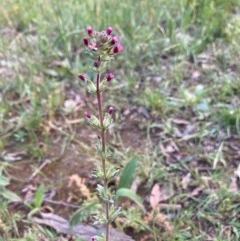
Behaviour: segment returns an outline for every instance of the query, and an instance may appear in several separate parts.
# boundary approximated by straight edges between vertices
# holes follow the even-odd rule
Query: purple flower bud
[[[83,40],[84,43],[87,47],[89,44],[88,38],[84,37]]]
[[[91,114],[89,112],[85,111],[84,114],[85,117],[89,119],[91,119]]]
[[[78,78],[81,79],[84,83],[86,80],[86,79],[84,75],[80,74],[79,73]]]
[[[113,45],[117,43],[118,41],[118,39],[115,35],[111,40],[111,44]]]
[[[91,238],[91,241],[96,241],[95,237],[93,235]]]
[[[100,66],[100,62],[96,60],[94,62],[94,67],[98,68]]]
[[[110,35],[112,32],[112,27],[108,27],[106,30],[107,35]]]
[[[88,26],[87,29],[86,29],[89,36],[92,36],[93,32],[93,31],[92,27]]]
[[[115,76],[111,73],[110,72],[107,76],[107,82],[110,82],[114,77]]]
[[[122,45],[118,45],[114,47],[112,51],[113,54],[116,54],[123,50],[123,46]]]
[[[113,107],[109,107],[108,112],[109,115],[112,115],[113,113],[113,109],[114,111]]]

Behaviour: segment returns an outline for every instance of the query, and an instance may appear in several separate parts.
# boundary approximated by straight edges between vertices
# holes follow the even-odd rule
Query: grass
[[[117,78],[112,87],[116,93],[108,98],[116,108],[115,121],[116,125],[113,130],[112,146],[117,148],[114,152],[114,160],[119,167],[133,155],[138,155],[140,161],[136,178],[139,193],[148,211],[152,211],[149,202],[152,186],[157,182],[163,190],[169,190],[174,194],[160,202],[168,205],[159,212],[165,215],[173,228],[171,235],[167,233],[165,223],[159,222],[157,214],[149,222],[137,207],[125,211],[129,223],[124,222],[124,218],[116,223],[118,229],[123,229],[136,235],[136,240],[148,235],[150,240],[239,240],[239,191],[233,191],[230,187],[239,163],[240,104],[239,93],[239,17],[240,5],[237,0],[226,1],[222,0],[200,1],[181,0],[121,1],[60,1],[6,0],[0,6],[0,93],[0,149],[1,159],[24,150],[31,162],[34,171],[45,159],[83,160],[96,161],[93,148],[89,147],[94,137],[90,136],[82,117],[86,107],[91,109],[92,101],[81,88],[76,76],[88,68],[82,42],[86,26],[90,25],[99,30],[111,25],[121,38],[121,42],[125,48],[112,70],[117,69]],[[28,239],[16,231],[14,220],[19,224],[17,208],[12,218],[13,222],[0,218],[7,228],[9,237],[14,233],[16,240],[35,240],[37,231],[28,224]],[[5,213],[12,211],[6,204],[8,200],[2,200],[1,207]],[[72,100],[73,108],[66,109],[66,100]],[[9,188],[21,195],[21,189],[14,188],[14,183]],[[123,151],[122,145],[128,147],[127,152]],[[176,204],[181,206],[176,210],[172,208]],[[191,177],[188,182],[185,178],[189,173]],[[160,196],[168,195],[161,190]],[[78,100],[81,108],[75,107]],[[77,120],[77,124],[68,124]],[[42,176],[48,175],[43,171]],[[17,179],[19,174],[15,173]]]

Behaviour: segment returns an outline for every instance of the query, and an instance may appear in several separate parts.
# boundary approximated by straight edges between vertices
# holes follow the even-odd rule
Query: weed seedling
[[[92,60],[92,64],[87,75],[79,74],[79,78],[85,85],[88,92],[94,94],[97,99],[97,110],[98,114],[96,116],[88,112],[83,113],[86,119],[90,125],[99,131],[99,137],[97,145],[97,149],[98,153],[101,158],[101,166],[97,167],[96,171],[94,171],[94,175],[100,182],[97,187],[98,194],[105,206],[104,212],[98,211],[95,217],[97,223],[102,224],[106,226],[105,232],[102,236],[92,237],[92,240],[110,241],[110,225],[120,213],[120,209],[117,205],[115,195],[109,187],[109,182],[118,174],[118,170],[112,165],[108,164],[107,159],[112,155],[107,146],[106,133],[112,123],[113,107],[109,107],[107,111],[103,111],[103,93],[108,87],[114,76],[111,72],[103,75],[110,62],[114,59],[117,54],[123,50],[123,46],[118,43],[118,38],[112,35],[112,28],[108,27],[105,31],[99,32],[94,30],[90,27],[87,28],[88,37],[84,37],[83,41],[86,47],[86,52]]]

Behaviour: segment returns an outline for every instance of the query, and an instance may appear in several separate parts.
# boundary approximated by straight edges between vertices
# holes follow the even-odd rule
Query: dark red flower
[[[91,119],[91,114],[89,112],[85,111],[84,114],[85,117],[89,119]]]
[[[83,40],[83,41],[85,45],[86,46],[90,45],[89,44],[88,38],[84,37]]]
[[[107,35],[111,35],[112,31],[112,27],[108,27],[106,30]]]
[[[87,29],[86,29],[89,36],[92,36],[93,32],[93,31],[92,27],[88,26]]]
[[[114,111],[113,107],[109,107],[108,112],[109,115],[112,115],[113,113],[113,109]]]
[[[115,35],[111,40],[111,44],[113,45],[117,43],[118,41],[118,39]]]
[[[79,79],[81,79],[84,83],[86,80],[86,79],[84,75],[80,74],[78,75]]]
[[[98,68],[100,64],[100,62],[96,60],[94,62],[94,67]]]
[[[107,76],[107,82],[110,82],[114,77],[115,76],[111,73],[110,72]]]
[[[123,46],[122,45],[118,45],[114,47],[112,51],[114,53],[112,54],[116,54],[123,50]]]

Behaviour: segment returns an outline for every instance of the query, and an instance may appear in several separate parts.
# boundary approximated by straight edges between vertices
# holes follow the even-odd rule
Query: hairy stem
[[[103,123],[103,115],[102,102],[102,98],[100,90],[100,81],[101,75],[99,72],[97,75],[97,97],[98,107],[99,117],[101,128],[101,137],[102,155],[102,167],[104,175],[104,187],[107,192],[108,186],[108,182],[106,172],[106,150],[106,134],[105,129]],[[106,237],[106,241],[109,241],[110,226],[109,219],[109,203],[107,200],[106,205],[106,211],[105,209],[107,222],[106,227],[106,234],[105,232]]]

